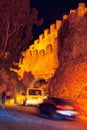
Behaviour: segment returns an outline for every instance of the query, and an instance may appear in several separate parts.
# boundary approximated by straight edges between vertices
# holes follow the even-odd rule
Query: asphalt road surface
[[[53,120],[46,117],[42,117],[38,116],[37,112],[37,108],[36,107],[32,107],[16,106],[12,106],[10,107],[6,107],[6,109],[4,110],[0,108],[0,130],[87,130],[87,117],[78,117],[75,121],[61,120],[63,121],[59,120]]]

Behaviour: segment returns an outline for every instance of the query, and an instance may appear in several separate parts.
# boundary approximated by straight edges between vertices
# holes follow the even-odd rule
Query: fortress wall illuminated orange
[[[45,79],[52,77],[55,72],[56,68],[58,68],[58,39],[57,41],[58,35],[58,31],[62,24],[62,23],[68,16],[69,15],[65,14],[63,16],[63,21],[61,20],[56,20],[56,23],[52,23],[54,24],[50,25],[50,28],[45,29],[43,33],[44,34],[40,34],[38,39],[34,41],[34,43],[30,46],[29,47],[26,51],[22,54],[24,58],[23,58],[22,62],[20,58],[19,67],[21,68],[18,72],[17,70],[18,75],[22,78],[23,77],[23,73],[26,71],[27,72],[31,71],[32,73],[35,77],[35,78],[40,77],[47,78]],[[70,14],[73,13],[77,12],[79,16],[80,16],[84,15],[87,11],[87,9],[85,3],[80,3],[79,2],[78,7],[76,10],[72,9],[70,10]]]
[[[62,21],[60,20],[56,20],[56,23],[55,23],[51,25],[50,24],[50,29],[45,29],[43,34],[39,35],[39,39],[35,40],[33,44],[30,47],[29,45],[29,49],[28,49],[24,52],[23,53],[24,58],[22,62],[21,63],[21,59],[19,65],[21,68],[18,72],[18,73],[22,78],[23,76],[24,71],[29,72],[30,70],[35,77],[51,78],[55,71],[58,66],[58,59],[57,55],[58,51],[57,53],[58,48],[57,37],[58,33],[57,35],[58,30],[60,27],[62,23]]]

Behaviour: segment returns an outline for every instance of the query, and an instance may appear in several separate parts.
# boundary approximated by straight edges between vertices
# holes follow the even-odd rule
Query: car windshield
[[[41,90],[31,90],[33,89],[29,90],[29,95],[42,95],[42,94]]]

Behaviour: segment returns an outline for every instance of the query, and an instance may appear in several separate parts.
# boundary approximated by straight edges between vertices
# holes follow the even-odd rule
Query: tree
[[[30,8],[30,0],[8,0],[0,0],[0,68],[4,67],[7,68],[14,66],[13,62],[18,62],[19,59],[22,51],[26,50],[30,43],[33,37],[32,32],[32,28],[34,24],[38,26],[42,24],[43,20],[42,19],[38,20],[38,13],[36,9],[34,8]]]

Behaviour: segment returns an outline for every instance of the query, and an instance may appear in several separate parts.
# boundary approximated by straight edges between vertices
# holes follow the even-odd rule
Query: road
[[[43,118],[37,115],[37,108],[33,107],[16,106],[12,106],[10,107],[6,107],[6,109],[4,110],[0,108],[0,130],[87,130],[87,118],[83,117],[81,117],[74,121],[67,121],[53,120],[45,118]]]

